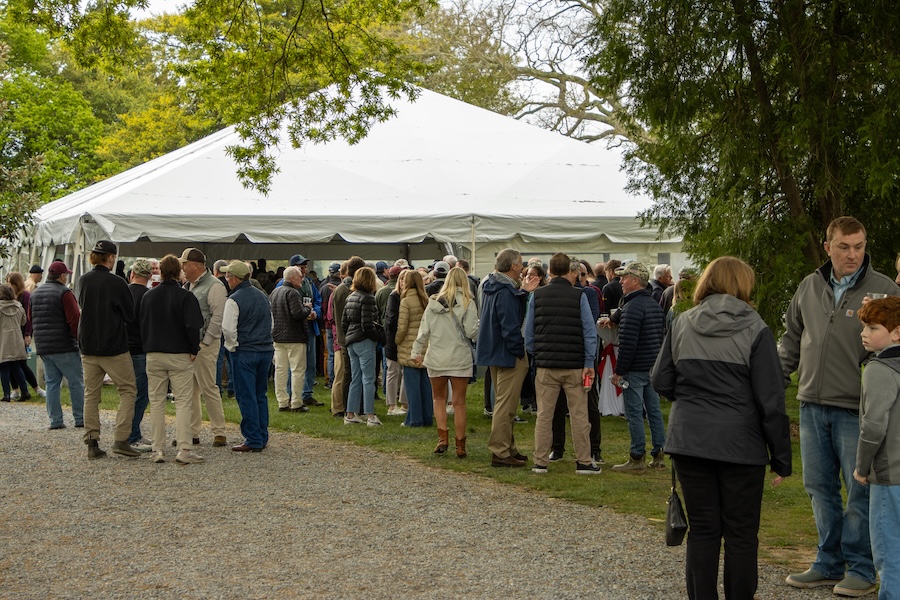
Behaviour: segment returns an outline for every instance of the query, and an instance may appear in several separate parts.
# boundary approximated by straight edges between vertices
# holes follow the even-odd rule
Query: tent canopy
[[[479,244],[512,240],[559,245],[594,244],[680,244],[680,238],[659,239],[657,230],[641,226],[636,214],[650,206],[650,199],[625,193],[626,175],[620,170],[621,156],[614,150],[587,144],[423,89],[415,102],[394,101],[398,116],[373,127],[367,138],[352,146],[341,140],[294,149],[286,142],[275,151],[278,169],[267,196],[241,185],[234,161],[225,150],[241,141],[232,127],[48,204],[36,212],[34,243],[45,250],[44,261],[62,245],[75,245],[81,253],[98,239],[109,239],[137,250],[195,245],[231,250],[209,258],[266,256],[258,244],[309,248],[336,245],[343,250],[349,244],[408,245],[435,242],[458,245],[472,251]],[[362,248],[349,251],[369,257]]]

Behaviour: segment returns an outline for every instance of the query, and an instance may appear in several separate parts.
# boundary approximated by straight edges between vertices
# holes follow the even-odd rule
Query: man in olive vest
[[[201,339],[199,352],[194,362],[194,373],[193,394],[191,408],[191,424],[193,443],[198,445],[202,421],[200,398],[204,398],[214,438],[213,445],[221,447],[227,444],[225,433],[225,422],[221,394],[216,382],[216,372],[222,337],[222,321],[227,294],[224,284],[206,268],[206,256],[197,248],[186,248],[180,259],[186,280],[185,286],[198,300],[203,318],[203,326],[200,332]]]

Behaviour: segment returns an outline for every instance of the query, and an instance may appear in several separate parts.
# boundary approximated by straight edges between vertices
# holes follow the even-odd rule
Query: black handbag
[[[672,466],[672,481],[671,494],[667,502],[666,525],[665,530],[667,546],[677,546],[681,545],[688,529],[688,523],[682,505],[681,500],[676,490],[676,481],[674,463]]]

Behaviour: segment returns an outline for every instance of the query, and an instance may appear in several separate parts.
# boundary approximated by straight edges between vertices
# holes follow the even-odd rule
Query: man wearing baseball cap
[[[643,263],[630,262],[614,271],[620,278],[623,294],[622,309],[613,315],[612,322],[619,326],[619,351],[612,383],[619,387],[624,381],[628,384],[623,391],[624,406],[631,439],[630,455],[626,462],[611,468],[620,471],[640,471],[646,468],[645,458],[646,452],[643,413],[645,409],[651,432],[652,454],[651,468],[664,469],[663,452],[665,433],[659,396],[650,383],[650,371],[654,364],[664,337],[664,315],[660,306],[653,298],[647,286],[650,278],[649,270]]]
[[[31,298],[29,313],[33,326],[33,341],[36,349],[43,362],[46,384],[46,402],[50,423],[50,429],[61,429],[65,427],[60,399],[61,382],[64,377],[68,380],[73,418],[76,428],[84,427],[84,379],[77,337],[80,317],[80,310],[74,294],[67,286],[69,276],[73,272],[61,261],[54,261],[48,269],[47,282],[36,289]]]
[[[135,407],[136,389],[135,376],[130,353],[126,324],[135,320],[133,299],[126,282],[112,272],[117,260],[117,246],[109,240],[99,240],[93,248],[89,258],[94,268],[79,279],[79,302],[82,312],[78,338],[84,372],[85,390],[84,424],[86,429],[83,440],[88,447],[88,459],[105,458],[106,452],[99,448],[101,426],[99,412],[104,375],[108,374],[117,387],[120,399],[114,434],[113,453],[135,458],[141,454],[128,444]]]
[[[216,380],[217,362],[221,345],[223,313],[227,295],[226,287],[206,268],[206,257],[203,252],[195,248],[186,248],[180,258],[186,282],[184,287],[194,295],[199,303],[203,319],[203,326],[200,331],[200,342],[199,351],[194,362],[193,395],[191,405],[191,418],[192,440],[195,444],[199,442],[202,423],[201,400],[202,396],[206,406],[214,441],[213,445],[219,447],[226,445],[225,420],[221,396]]]
[[[24,283],[24,289],[30,293],[33,294],[37,287],[39,286],[43,276],[44,269],[39,265],[35,264],[30,267],[29,272],[29,276]]]
[[[241,429],[245,442],[231,448],[237,452],[260,452],[267,446],[269,417],[267,392],[268,382],[268,372],[273,360],[274,348],[272,333],[272,312],[267,296],[250,284],[250,270],[246,263],[236,260],[221,269],[226,275],[228,286],[233,290],[225,304],[222,324],[226,347],[232,354],[232,360],[236,399],[242,415]]]

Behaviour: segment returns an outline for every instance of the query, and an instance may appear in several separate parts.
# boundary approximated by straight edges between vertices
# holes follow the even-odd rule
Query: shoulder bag
[[[677,546],[681,545],[688,529],[688,523],[682,505],[681,501],[676,489],[676,480],[674,464],[672,466],[672,481],[671,494],[667,502],[666,525],[665,529],[667,546]]]

